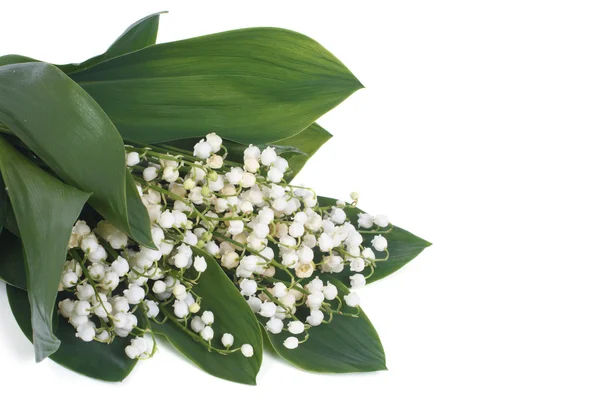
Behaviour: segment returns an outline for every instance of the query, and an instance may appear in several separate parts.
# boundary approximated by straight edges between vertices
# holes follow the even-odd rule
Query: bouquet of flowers
[[[54,65],[17,55],[0,56],[0,278],[8,284],[7,292],[14,317],[33,345],[38,363],[48,357],[71,370],[104,381],[122,381],[139,361],[153,357],[159,345],[170,344],[207,373],[236,382],[255,384],[265,345],[298,368],[321,372],[359,372],[385,369],[385,355],[377,334],[361,307],[356,290],[396,271],[431,244],[392,224],[384,214],[369,214],[358,208],[359,194],[353,191],[345,201],[321,197],[310,188],[291,183],[306,161],[332,136],[314,121],[362,86],[343,64],[315,41],[295,32],[271,28],[246,29],[155,45],[160,12],[134,23],[103,54],[78,64]]]

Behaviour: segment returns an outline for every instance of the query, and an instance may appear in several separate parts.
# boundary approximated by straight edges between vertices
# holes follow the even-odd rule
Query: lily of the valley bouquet
[[[355,191],[338,200],[318,196],[311,188],[292,183],[304,163],[332,136],[314,121],[362,86],[345,66],[316,42],[292,31],[269,28],[246,29],[155,45],[159,13],[133,24],[105,53],[79,64],[54,65],[15,55],[0,57],[0,276],[7,284],[7,293],[15,319],[34,346],[37,362],[48,357],[71,370],[106,381],[123,381],[139,360],[151,358],[158,348],[170,344],[204,371],[231,381],[254,384],[265,346],[301,369],[322,372],[359,372],[385,369],[385,356],[378,335],[360,306],[359,288],[393,273],[419,254],[429,243],[391,224],[386,215],[366,213],[358,208],[359,195]]]

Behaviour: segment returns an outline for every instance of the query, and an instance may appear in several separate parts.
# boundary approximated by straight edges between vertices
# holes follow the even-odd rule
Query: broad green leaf
[[[417,256],[427,247],[432,244],[398,227],[393,226],[392,231],[388,233],[380,233],[388,240],[388,249],[390,256],[387,261],[377,262],[374,273],[366,282],[371,283],[387,276],[398,270]],[[364,212],[358,208],[345,207],[344,211],[355,227],[357,226],[358,214]],[[334,276],[346,284],[349,284],[349,276],[354,273],[346,269],[342,272]],[[319,205],[335,205],[336,200],[330,198],[319,196]],[[371,241],[375,235],[363,233],[363,244],[367,247],[371,247]],[[385,257],[385,254],[376,252],[377,256]]]
[[[2,280],[8,284],[19,288],[25,290],[27,285],[22,245],[20,239],[5,229],[0,235],[0,280]]]
[[[295,32],[274,28],[250,28],[155,45],[106,61],[71,75],[103,108],[125,138],[145,142],[162,142],[189,137],[197,137],[213,131],[225,138],[244,143],[267,143],[290,137],[304,130],[318,118],[363,86],[342,63],[314,40]]]
[[[32,311],[33,342],[38,363],[57,350],[60,343],[52,331],[52,319],[58,288],[72,227],[89,195],[71,186],[65,184],[39,168],[13,148],[7,141],[0,137],[0,167],[24,245],[27,285]]]
[[[214,312],[215,322],[212,326],[215,332],[214,345],[222,348],[220,341],[223,333],[231,333],[234,337],[234,348],[246,343],[254,347],[254,356],[249,358],[244,357],[239,351],[228,355],[221,355],[214,352],[209,352],[205,346],[192,338],[189,333],[184,331],[171,319],[163,324],[152,323],[152,331],[163,336],[180,352],[192,362],[205,371],[215,376],[235,382],[256,385],[256,376],[260,368],[262,360],[262,337],[259,325],[253,313],[237,289],[212,257],[205,255],[208,266],[207,270],[203,273],[194,289],[195,293],[202,297],[201,309]],[[163,309],[160,316],[164,316]]]
[[[267,333],[271,343],[278,354],[283,358],[299,368],[309,371],[333,373],[363,372],[386,370],[384,350],[377,333],[362,309],[358,317],[334,315],[332,322],[315,327],[311,327],[308,331],[310,335],[306,342],[300,344],[298,348],[289,351],[283,344],[284,340],[290,335],[284,332],[277,334]],[[328,276],[325,280],[331,282],[337,286],[341,297],[350,292],[342,283]],[[342,311],[346,313],[355,313],[357,308],[351,308],[344,305]],[[298,311],[301,321],[306,317]]]
[[[56,335],[61,341],[61,347],[49,357],[57,363],[66,368],[89,377],[105,381],[116,382],[124,380],[136,365],[136,360],[129,359],[125,353],[125,347],[129,344],[127,339],[117,338],[109,345],[97,342],[91,342],[87,343],[75,337],[75,329],[62,317],[58,317]],[[32,341],[32,331],[29,302],[27,292],[14,287],[7,286],[7,294],[12,312],[19,326],[28,339]]]
[[[99,63],[115,57],[135,51],[156,43],[160,15],[166,12],[158,12],[145,17],[136,22],[127,28],[123,34],[111,45],[105,53],[92,58],[82,63],[74,64],[58,65],[57,67],[68,74],[84,70]]]
[[[4,226],[6,218],[9,205],[8,201],[8,197],[4,183],[1,174],[0,176],[0,234],[2,233]]]
[[[0,120],[63,180],[84,191],[93,193],[89,201],[106,219],[144,245],[154,248],[154,244],[150,240],[150,224],[138,225],[133,230],[128,217],[128,206],[138,205],[139,210],[129,210],[133,213],[147,212],[141,202],[127,202],[125,153],[122,140],[117,130],[98,104],[74,82],[54,66],[43,63],[25,63],[0,67]],[[145,233],[144,237],[138,236],[140,231]]]
[[[1,56],[0,57],[0,66],[2,66],[12,64],[17,64],[31,62],[35,62],[39,61],[32,58],[24,56],[12,54],[9,55]]]

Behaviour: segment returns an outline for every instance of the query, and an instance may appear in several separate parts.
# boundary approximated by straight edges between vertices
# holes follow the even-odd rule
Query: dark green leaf
[[[124,33],[114,42],[104,54],[97,56],[82,63],[74,64],[58,65],[57,67],[68,74],[84,70],[99,63],[115,57],[135,51],[156,43],[160,15],[166,12],[158,12],[150,15],[136,22],[126,29]]]
[[[215,322],[213,326],[215,337],[213,341],[215,345],[221,347],[220,340],[223,333],[231,333],[234,337],[234,348],[246,343],[253,345],[255,356],[248,358],[244,357],[239,351],[228,355],[221,355],[214,352],[209,352],[204,345],[194,340],[190,335],[191,331],[185,331],[171,320],[164,324],[151,323],[154,333],[165,336],[172,345],[187,358],[202,369],[215,376],[235,382],[256,385],[256,376],[260,368],[262,360],[262,338],[260,328],[253,313],[237,289],[212,257],[205,255],[208,265],[207,269],[200,278],[194,290],[202,299],[202,309],[212,311],[215,316]]]
[[[284,333],[276,334],[268,333],[269,338],[276,352],[283,358],[301,369],[317,372],[340,373],[386,370],[384,350],[377,333],[362,309],[358,317],[335,315],[331,323],[309,328],[310,338],[304,343],[300,344],[298,348],[290,350],[283,346],[283,342],[289,335]],[[342,283],[330,277],[323,278],[337,286],[341,297],[350,292]],[[356,313],[356,308],[345,307],[341,310],[347,313]]]
[[[388,249],[390,256],[388,260],[384,262],[378,262],[374,273],[366,282],[371,283],[387,276],[398,270],[417,256],[427,247],[432,244],[400,228],[394,226],[391,232],[381,234],[388,240]],[[347,216],[355,226],[357,226],[358,214],[364,212],[358,208],[346,207],[344,210]],[[349,284],[349,276],[355,273],[346,269],[342,272],[334,276],[341,280],[346,284]],[[335,205],[336,200],[330,198],[319,196],[319,205],[323,206],[328,205]],[[374,234],[366,234],[362,233],[364,246],[369,247]],[[384,253],[375,253],[379,255]]]
[[[0,174],[0,233],[2,233],[4,226],[9,206],[8,197],[2,176]]]
[[[7,141],[0,137],[0,167],[24,245],[27,285],[32,312],[33,340],[37,362],[58,350],[60,343],[52,331],[52,320],[57,292],[73,224],[76,220],[89,195],[71,186],[65,184],[39,168],[13,148]]]
[[[15,64],[31,62],[35,62],[39,61],[25,56],[10,54],[11,55],[0,56],[0,66],[2,66],[11,64]]]
[[[62,317],[58,317],[56,335],[61,341],[61,347],[49,357],[59,364],[73,371],[96,379],[113,382],[121,381],[127,377],[136,364],[136,360],[129,359],[125,354],[125,347],[129,344],[127,339],[117,338],[109,345],[97,342],[91,342],[87,343],[75,337],[75,329]],[[29,302],[27,292],[14,287],[7,287],[7,293],[12,312],[19,326],[28,339],[32,341],[32,331]]]
[[[223,137],[243,143],[268,143],[292,136],[304,130],[317,119],[362,86],[343,64],[314,40],[295,32],[273,28],[252,28],[221,33],[175,42],[149,46],[141,50],[112,59],[71,75],[105,110],[125,138],[145,142],[161,142],[202,135],[214,131]]]
[[[5,229],[0,235],[0,279],[11,285],[19,288],[25,290],[27,285],[22,245],[20,239]]]
[[[148,247],[155,248],[153,242],[146,239],[150,237],[150,224],[135,226],[135,233],[128,219],[127,208],[135,203],[126,201],[126,177],[125,154],[122,140],[117,130],[98,104],[75,83],[54,66],[43,63],[25,63],[0,67],[0,120],[13,132],[64,181],[84,191],[92,193],[90,204],[117,227]],[[144,209],[133,210],[133,213],[147,212],[140,201],[137,206]],[[138,231],[145,232],[145,237],[134,236]]]
[[[300,150],[302,153],[286,153],[281,155],[288,160],[289,166],[291,171],[289,175],[286,175],[286,179],[290,180],[297,175],[309,159],[316,153],[318,149],[332,137],[330,133],[316,123],[314,123],[302,132],[292,137],[275,142],[272,143],[273,145],[294,147]]]

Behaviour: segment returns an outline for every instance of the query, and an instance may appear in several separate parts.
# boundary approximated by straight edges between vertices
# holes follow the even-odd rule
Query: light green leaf
[[[294,365],[307,371],[333,373],[364,372],[386,370],[384,350],[377,333],[362,309],[358,317],[339,315],[334,315],[331,323],[312,327],[308,331],[310,335],[306,342],[300,344],[298,348],[289,351],[283,344],[284,340],[290,335],[283,332],[279,334],[266,333],[275,350],[280,356]],[[336,285],[341,297],[350,292],[342,283],[328,276],[324,281],[329,281]],[[344,306],[341,310],[346,313],[356,313],[357,309]],[[301,313],[307,309],[304,307],[298,311],[297,315],[302,321],[307,316]]]
[[[228,355],[220,355],[213,351],[209,352],[205,346],[197,341],[192,336],[198,336],[191,331],[185,331],[174,322],[175,318],[172,314],[172,307],[161,309],[161,317],[168,311],[170,320],[163,324],[152,323],[152,331],[163,336],[180,352],[193,363],[210,374],[231,381],[252,385],[256,384],[256,376],[260,368],[262,360],[262,337],[259,325],[253,313],[240,293],[213,258],[208,255],[204,255],[208,265],[207,269],[202,275],[193,291],[202,298],[201,309],[214,312],[215,317],[213,346],[222,348],[220,340],[224,333],[231,333],[234,337],[234,348],[246,343],[254,347],[254,356],[249,358],[244,357],[239,351]]]
[[[139,224],[133,230],[128,217],[128,206],[138,205],[138,210],[129,210],[133,213],[147,212],[141,202],[127,202],[125,154],[123,143],[118,131],[97,103],[74,82],[54,66],[43,63],[25,63],[0,67],[0,120],[63,180],[84,191],[92,193],[90,204],[117,227],[148,247],[155,248],[150,238],[150,224]],[[139,232],[145,232],[141,238]]]
[[[267,143],[290,137],[304,130],[318,118],[363,86],[342,63],[314,40],[295,32],[274,28],[250,28],[150,46],[138,51],[112,59],[71,75],[105,110],[125,138],[145,142],[161,142],[190,137],[195,137],[214,131],[223,137],[243,143]]]
[[[126,378],[138,362],[127,357],[125,353],[125,347],[129,344],[127,339],[117,338],[109,345],[97,342],[86,343],[75,336],[75,329],[62,317],[58,317],[56,335],[61,341],[61,347],[49,358],[66,368],[89,377],[105,381],[116,382],[121,381]],[[7,294],[12,312],[19,326],[28,339],[32,341],[32,331],[29,300],[26,292],[10,285],[7,289]]]
[[[0,235],[0,280],[2,280],[8,284],[19,288],[25,290],[27,285],[22,245],[20,239],[5,229]]]
[[[58,288],[72,227],[89,195],[71,186],[65,184],[39,168],[13,148],[5,139],[0,138],[0,167],[17,222],[24,247],[28,293],[32,308],[33,342],[38,363],[57,350],[60,344],[52,330],[52,319]]]
[[[432,244],[399,227],[393,226],[391,232],[387,233],[380,233],[387,239],[390,256],[387,261],[377,262],[375,270],[372,276],[368,278],[367,283],[372,283],[389,275],[398,270],[419,255],[423,250]],[[346,207],[344,211],[354,226],[357,226],[358,216],[359,213],[364,213],[361,209],[357,208]],[[355,273],[346,269],[335,276],[347,285],[349,284],[349,276]],[[336,201],[335,199],[319,196],[319,206],[335,205]],[[375,234],[369,234],[363,233],[363,244],[367,247],[371,247],[371,242]],[[377,256],[385,257],[385,253],[376,253]]]

